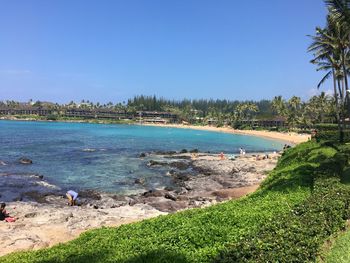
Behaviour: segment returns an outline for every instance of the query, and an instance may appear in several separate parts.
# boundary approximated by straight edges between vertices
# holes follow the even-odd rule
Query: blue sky
[[[85,99],[103,102],[118,102],[139,94],[162,96],[171,99],[193,98],[248,99],[269,99],[276,95],[290,96],[296,95],[306,99],[315,92],[315,87],[322,76],[309,61],[312,55],[305,52],[311,40],[305,35],[313,34],[316,26],[324,26],[326,10],[323,0],[254,0],[250,1],[228,0],[92,0],[21,0],[2,0],[0,12],[0,100],[11,99],[25,101],[29,99],[60,102]],[[327,83],[322,90],[327,90],[331,83]]]

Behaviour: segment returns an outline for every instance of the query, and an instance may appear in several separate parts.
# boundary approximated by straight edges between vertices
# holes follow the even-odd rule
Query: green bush
[[[261,229],[257,234],[251,235],[247,235],[238,242],[226,247],[217,257],[216,262],[224,263],[227,262],[304,262],[315,261],[318,254],[319,249],[328,236],[345,227],[345,222],[350,216],[350,192],[348,187],[341,184],[339,178],[342,172],[342,167],[344,167],[344,157],[336,154],[331,161],[325,160],[315,171],[314,177],[315,181],[312,195],[302,203],[291,209],[287,212],[274,218],[264,223]],[[323,169],[331,164],[331,168]],[[332,175],[327,174],[332,170]],[[333,171],[332,168],[338,168]]]
[[[316,140],[319,141],[340,141],[340,135],[338,130],[325,130],[321,131],[318,131],[316,136]],[[343,141],[346,142],[350,142],[350,130],[344,130],[344,134]]]
[[[317,131],[337,131],[338,129],[338,124],[328,123],[322,123],[318,124],[315,124],[314,127]]]

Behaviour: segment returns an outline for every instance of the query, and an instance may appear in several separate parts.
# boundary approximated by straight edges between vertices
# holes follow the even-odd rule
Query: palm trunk
[[[339,137],[340,141],[343,141],[343,129],[342,129],[340,113],[339,108],[339,103],[338,99],[337,86],[335,70],[333,69],[332,68],[333,80],[334,95],[336,107],[336,115],[338,127],[339,133]],[[338,81],[339,83],[339,80]]]

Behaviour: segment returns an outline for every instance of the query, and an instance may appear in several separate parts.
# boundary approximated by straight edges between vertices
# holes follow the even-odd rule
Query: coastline
[[[121,196],[87,190],[84,198],[82,191],[81,198],[87,200],[80,207],[68,207],[64,192],[57,195],[47,194],[39,195],[38,202],[28,201],[12,201],[7,203],[7,211],[13,216],[19,219],[13,223],[0,222],[0,232],[4,233],[7,237],[0,251],[0,256],[9,253],[21,250],[38,249],[47,247],[76,238],[84,231],[105,226],[117,226],[183,210],[198,207],[205,207],[229,200],[238,198],[254,192],[266,177],[268,172],[275,167],[279,154],[272,154],[269,159],[257,160],[256,155],[237,156],[234,160],[228,159],[221,160],[217,154],[199,153],[193,159],[191,153],[151,153],[145,154],[152,158],[147,165],[152,169],[159,167],[167,167],[169,172],[165,175],[174,180],[174,188],[152,189],[138,195]],[[43,182],[42,178],[36,177],[38,183]],[[197,171],[192,174],[188,171],[192,170]],[[142,180],[136,183],[142,184]]]
[[[232,134],[238,134],[243,135],[254,136],[263,138],[279,140],[287,143],[295,145],[300,143],[305,142],[310,138],[310,134],[300,134],[293,132],[289,132],[287,133],[271,131],[263,130],[242,130],[234,129],[230,127],[218,127],[206,125],[204,126],[189,125],[177,124],[160,124],[146,123],[132,122],[122,121],[112,122],[101,120],[42,120],[26,118],[21,119],[13,118],[7,118],[1,117],[0,120],[11,121],[22,121],[45,122],[78,123],[103,124],[107,124],[116,125],[120,124],[129,125],[138,125],[159,127],[170,128],[178,128],[185,129],[202,130],[216,132],[220,132]]]
[[[186,129],[201,130],[226,133],[235,134],[254,136],[270,139],[274,139],[290,143],[294,145],[305,142],[310,138],[310,134],[300,134],[292,132],[286,133],[278,132],[263,130],[242,130],[234,129],[230,127],[216,127],[207,125],[203,126],[188,125],[178,124],[158,124],[144,123],[138,125],[151,126],[169,128],[177,128]]]

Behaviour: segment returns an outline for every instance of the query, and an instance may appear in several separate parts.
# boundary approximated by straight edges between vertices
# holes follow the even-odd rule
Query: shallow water
[[[113,125],[78,123],[7,121],[0,121],[0,159],[8,165],[0,165],[0,173],[37,173],[43,175],[47,181],[64,189],[93,189],[110,192],[123,193],[135,193],[151,188],[160,187],[170,184],[170,178],[166,174],[167,168],[153,169],[146,167],[146,161],[138,157],[141,152],[162,151],[188,149],[196,149],[218,153],[222,151],[226,153],[238,153],[240,147],[245,148],[247,152],[263,152],[279,150],[284,146],[282,142],[250,136],[229,134],[195,130],[131,125]],[[17,160],[24,156],[33,160],[33,165],[20,165]],[[134,184],[135,178],[147,178],[144,186]]]

